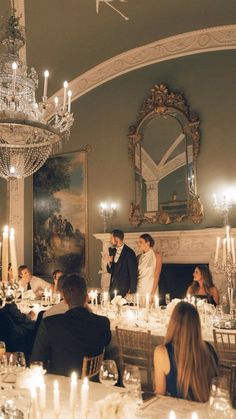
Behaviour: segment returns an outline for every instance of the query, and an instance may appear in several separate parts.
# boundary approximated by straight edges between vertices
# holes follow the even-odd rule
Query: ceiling
[[[70,80],[82,73],[107,59],[127,50],[165,37],[201,28],[236,23],[236,0],[227,0],[227,8],[222,0],[128,0],[124,2],[114,0],[113,4],[131,19],[128,23],[107,6],[101,3],[99,16],[95,12],[95,0],[25,0],[25,16],[27,35],[27,61],[29,66],[34,66],[41,76],[46,67],[51,73],[49,84],[49,94],[53,93],[61,87],[63,80]],[[6,15],[9,9],[9,0],[0,0],[0,16]],[[19,4],[24,0],[15,0]]]

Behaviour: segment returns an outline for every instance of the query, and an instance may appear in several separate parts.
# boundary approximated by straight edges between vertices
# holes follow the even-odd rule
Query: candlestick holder
[[[105,202],[102,202],[99,207],[99,213],[100,215],[103,219],[103,229],[105,234],[107,232],[107,228],[108,220],[115,216],[117,209],[116,204],[114,203],[109,204]]]
[[[228,296],[230,312],[231,313],[233,308],[233,304],[235,288],[235,281],[236,267],[235,260],[233,259],[231,250],[230,249],[227,253],[225,258],[224,253],[224,248],[223,251],[223,256],[220,260],[219,256],[215,261],[213,267],[214,265],[214,270],[216,273],[220,273],[224,275],[226,279],[227,283]]]

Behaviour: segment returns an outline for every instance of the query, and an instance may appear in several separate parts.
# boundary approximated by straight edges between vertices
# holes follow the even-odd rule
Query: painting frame
[[[88,212],[88,155],[92,148],[88,145],[83,148],[77,150],[54,154],[55,155],[50,156],[43,167],[47,164],[48,161],[56,159],[62,157],[69,158],[73,156],[84,156],[83,174],[83,178],[84,202],[84,263],[82,272],[84,277],[89,278],[89,263],[88,259],[89,251],[89,235]],[[41,274],[36,267],[35,260],[35,237],[37,232],[36,227],[36,219],[35,188],[35,178],[38,172],[36,172],[33,177],[33,270],[34,274],[46,279],[51,278],[51,274],[41,272]],[[67,268],[66,273],[70,272]],[[74,269],[71,271],[75,272],[76,270]],[[63,273],[65,271],[62,269]]]

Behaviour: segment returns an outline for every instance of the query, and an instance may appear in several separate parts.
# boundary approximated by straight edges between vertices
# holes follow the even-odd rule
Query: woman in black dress
[[[207,265],[197,265],[194,271],[193,278],[193,282],[187,291],[187,295],[193,296],[197,298],[204,299],[206,299],[208,303],[216,305],[218,305],[220,301],[219,300],[219,293],[213,282],[212,275]]]

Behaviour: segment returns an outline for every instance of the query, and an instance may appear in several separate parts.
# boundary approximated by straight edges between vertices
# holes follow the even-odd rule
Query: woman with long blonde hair
[[[156,347],[154,354],[155,386],[157,394],[166,394],[175,397],[187,399],[202,402],[206,402],[209,397],[209,393],[212,379],[217,375],[217,367],[218,359],[213,347],[202,339],[201,327],[199,315],[197,310],[192,304],[185,302],[180,302],[175,307],[171,316],[166,335],[164,345]]]

